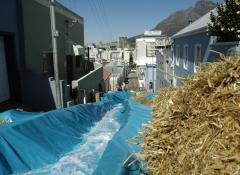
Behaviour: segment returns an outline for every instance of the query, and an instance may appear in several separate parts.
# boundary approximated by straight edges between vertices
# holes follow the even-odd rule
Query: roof
[[[68,8],[57,1],[56,2],[56,12],[65,16],[66,16],[71,19],[81,24],[83,24],[84,18],[76,13],[69,9]],[[50,7],[49,0],[35,0],[35,1],[44,6],[49,8]]]
[[[103,70],[103,80],[105,81],[110,77],[111,73],[109,71]]]
[[[214,9],[198,19],[199,20],[194,21],[194,22],[178,32],[171,37],[174,38],[179,38],[177,37],[187,36],[197,32],[201,32],[204,31],[204,33],[208,25],[208,23],[212,22],[210,20],[210,16],[211,12],[215,12],[215,9]]]
[[[136,39],[136,41],[139,40],[137,41],[141,40],[152,39],[162,38],[166,38],[166,35],[160,35],[162,36],[157,35],[147,36],[148,35],[144,35]]]

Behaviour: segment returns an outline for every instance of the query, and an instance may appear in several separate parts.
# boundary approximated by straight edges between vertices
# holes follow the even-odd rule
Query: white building
[[[129,62],[133,61],[135,54],[135,50],[133,49],[126,49],[126,47],[123,51],[123,59],[125,63],[129,63]],[[130,60],[131,59],[133,60]]]
[[[110,53],[110,57],[111,61],[117,60],[121,58],[123,58],[123,50],[121,48],[117,48],[117,50],[111,50]]]
[[[170,41],[166,36],[162,35],[162,32],[160,31],[145,31],[143,37],[136,39],[136,54],[135,61],[138,66],[140,66],[148,64],[156,64],[156,52],[164,46],[168,45],[169,41]]]
[[[118,42],[118,48],[121,48],[122,50],[129,47],[128,42],[128,41],[127,37],[119,37]]]
[[[103,50],[100,54],[100,58],[103,62],[104,61],[110,62],[110,51],[108,50]]]
[[[106,50],[102,51],[100,56],[101,60],[112,61],[116,61],[120,59],[123,59],[123,50],[119,48],[116,49],[118,50]]]
[[[90,59],[94,59],[95,61],[99,61],[100,57],[99,58],[99,53],[98,48],[97,48],[94,46],[88,46],[89,50],[89,55]]]
[[[138,67],[139,76],[140,77],[139,79],[142,85],[144,81],[144,83],[145,89],[150,90],[150,88],[149,84],[153,83],[153,90],[154,92],[157,88],[158,89],[156,85],[156,74],[158,73],[156,68],[157,58],[157,53],[162,51],[163,48],[169,45],[170,41],[166,36],[162,35],[162,31],[146,31],[142,37],[137,39],[136,40],[136,50],[135,61]]]
[[[153,64],[156,63],[155,45],[155,38],[147,37],[143,37],[136,40],[136,59],[135,61],[138,66],[149,64]]]
[[[160,88],[172,86],[173,84],[173,77],[169,75],[173,75],[174,73],[174,63],[172,58],[172,54],[171,45],[168,45],[161,49],[161,51],[157,53],[157,61],[156,68],[157,66],[156,81],[156,90],[159,90]]]

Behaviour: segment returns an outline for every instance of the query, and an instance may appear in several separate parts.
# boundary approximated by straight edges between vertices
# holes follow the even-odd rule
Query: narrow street
[[[128,74],[129,82],[128,87],[130,91],[138,91],[139,90],[139,86],[137,74],[136,72],[131,72]]]

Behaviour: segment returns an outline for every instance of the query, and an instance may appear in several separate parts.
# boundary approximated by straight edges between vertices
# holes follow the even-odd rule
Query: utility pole
[[[54,72],[56,87],[56,108],[61,109],[63,107],[62,102],[60,86],[59,75],[58,61],[57,46],[57,38],[59,35],[57,30],[56,29],[55,9],[55,5],[56,1],[54,0],[49,0],[50,4],[50,14],[51,26],[52,42],[53,60],[54,68]]]

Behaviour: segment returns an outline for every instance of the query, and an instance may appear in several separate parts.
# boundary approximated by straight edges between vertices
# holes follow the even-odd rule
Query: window
[[[155,43],[153,42],[149,42],[147,43],[146,44],[146,56],[149,57],[155,57],[156,55],[155,49],[156,51],[155,47]]]
[[[178,44],[176,47],[175,57],[176,65],[179,65],[180,51],[180,46]]]
[[[189,55],[188,51],[189,53],[189,49],[188,45],[185,45],[184,48],[184,52],[183,63],[183,67],[184,69],[188,69],[188,63]]]
[[[195,56],[194,65],[194,69],[195,73],[200,67],[201,59],[201,46],[202,45],[199,44],[195,45]]]

